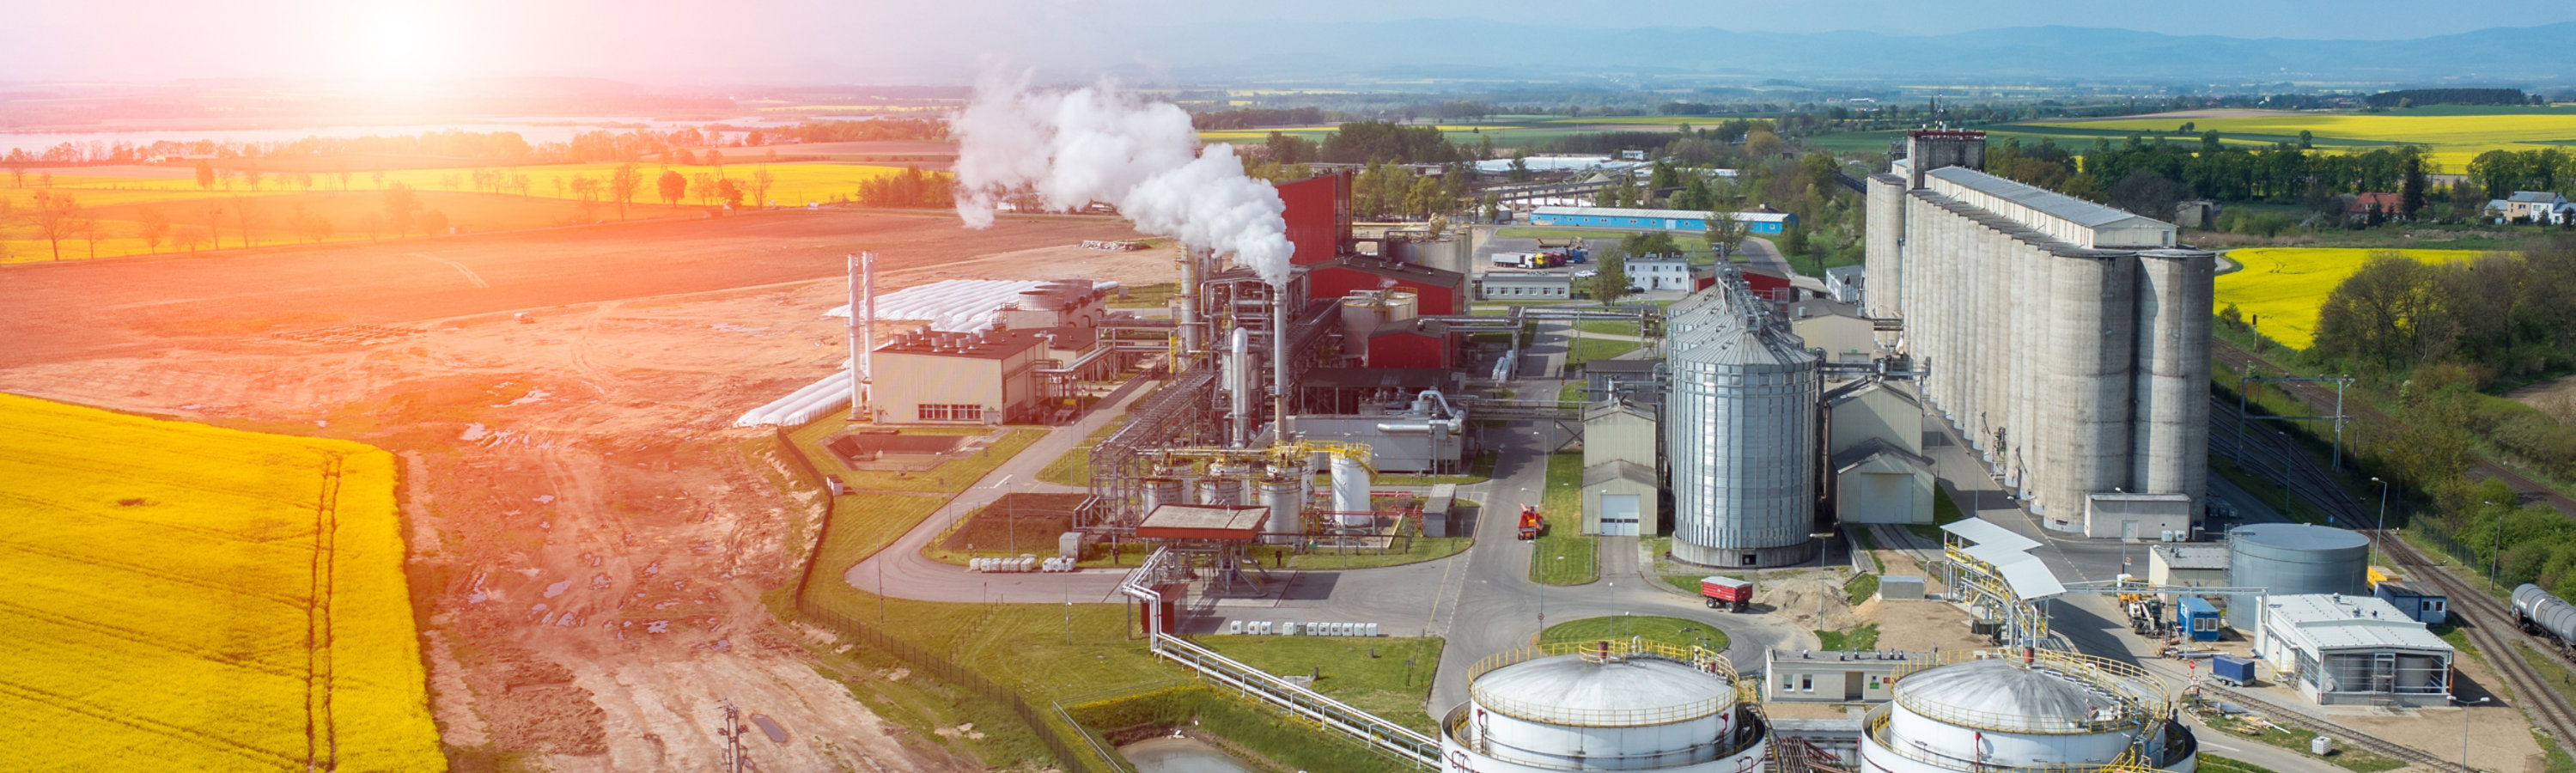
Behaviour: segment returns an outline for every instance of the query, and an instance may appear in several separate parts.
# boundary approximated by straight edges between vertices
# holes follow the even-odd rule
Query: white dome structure
[[[2192,773],[2196,767],[2197,742],[2175,718],[2157,680],[2133,666],[2071,653],[2027,651],[1970,651],[1942,659],[1949,662],[1901,675],[1892,688],[1892,699],[1868,712],[1860,747],[1863,773],[2005,773],[2018,770]]]
[[[1751,704],[1741,702],[1731,666],[1722,655],[1700,648],[1680,649],[1650,643],[1601,641],[1528,647],[1490,657],[1471,669],[1469,701],[1451,710],[1442,721],[1440,741],[1446,767],[1490,773],[1533,773],[1541,771],[1672,771],[1682,773],[1731,773],[1758,768],[1771,746],[1767,721]]]

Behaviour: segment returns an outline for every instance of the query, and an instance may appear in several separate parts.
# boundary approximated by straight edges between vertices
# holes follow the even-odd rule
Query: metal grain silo
[[[2271,595],[2339,594],[2369,595],[2367,580],[2369,546],[2366,537],[2351,530],[2303,524],[2267,523],[2237,527],[2227,532],[2229,587],[2265,587]],[[2238,610],[2255,608],[2250,602],[2230,605],[2228,624],[2241,630],[2251,630],[2257,621],[2238,615]]]
[[[1675,333],[1668,358],[1671,377],[1663,416],[1675,512],[1673,556],[1706,566],[1779,566],[1813,558],[1816,413],[1820,387],[1816,356],[1769,315],[1768,304],[1757,300],[1731,276],[1710,292],[1725,294],[1724,305],[1687,330]]]

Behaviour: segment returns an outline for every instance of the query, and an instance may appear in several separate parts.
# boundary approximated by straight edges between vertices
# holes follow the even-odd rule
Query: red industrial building
[[[1446,369],[1456,367],[1463,337],[1449,329],[1447,324],[1432,320],[1416,320],[1390,327],[1381,327],[1368,338],[1364,368],[1421,368]]]
[[[1286,225],[1286,235],[1295,247],[1291,260],[1294,265],[1313,265],[1331,261],[1351,239],[1353,222],[1350,201],[1351,178],[1344,174],[1330,174],[1275,186],[1285,206],[1282,215]]]
[[[1446,316],[1464,313],[1466,279],[1463,274],[1424,266],[1383,261],[1361,256],[1345,256],[1329,263],[1316,265],[1311,269],[1309,291],[1314,298],[1345,297],[1355,290],[1405,289],[1415,293],[1419,299],[1419,313],[1425,316]]]

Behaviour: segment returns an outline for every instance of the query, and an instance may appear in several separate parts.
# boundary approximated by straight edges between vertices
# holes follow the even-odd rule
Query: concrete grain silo
[[[1740,773],[1761,768],[1772,744],[1768,723],[1754,706],[1740,701],[1732,670],[1722,655],[1703,650],[1604,641],[1523,648],[1489,657],[1470,669],[1469,700],[1444,714],[1439,730],[1442,759],[1449,769],[1496,773],[1531,773],[1563,771],[1653,771],[1675,773]]]
[[[1814,557],[1817,407],[1821,388],[1816,355],[1771,314],[1771,305],[1755,297],[1738,276],[1729,274],[1673,319],[1667,361],[1670,378],[1662,416],[1674,509],[1673,556],[1687,562],[1721,567],[1767,567],[1799,563]]]
[[[2209,319],[2215,254],[2174,248],[2173,225],[1975,171],[1980,155],[1963,147],[1983,140],[1974,132],[1927,132],[1909,141],[1907,155],[1868,181],[1872,314],[1901,316],[1900,349],[1925,364],[1924,399],[1965,438],[1967,447],[2051,529],[2102,535],[2106,527],[2147,524],[2146,532],[2190,526],[2143,520],[2170,511],[2196,521],[2205,489]]]

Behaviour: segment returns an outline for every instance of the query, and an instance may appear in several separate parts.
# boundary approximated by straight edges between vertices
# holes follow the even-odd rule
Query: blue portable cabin
[[[2215,606],[2204,599],[2189,596],[2181,598],[2175,609],[2175,629],[2188,639],[2194,641],[2215,641],[2219,639],[2222,625],[2219,613]]]
[[[2220,655],[2211,660],[2211,671],[2213,678],[2225,684],[2236,686],[2252,685],[2256,682],[2254,661],[2227,655]]]
[[[1536,226],[1593,227],[1699,232],[1706,230],[1710,212],[1690,210],[1554,206],[1540,206],[1532,210],[1529,223]],[[1750,233],[1758,235],[1777,235],[1798,221],[1793,213],[1736,212],[1728,215],[1746,224]]]
[[[2446,623],[2448,618],[2447,595],[2410,583],[2384,579],[2373,587],[2373,595],[2388,602],[2409,617],[2427,625],[2440,625]]]

